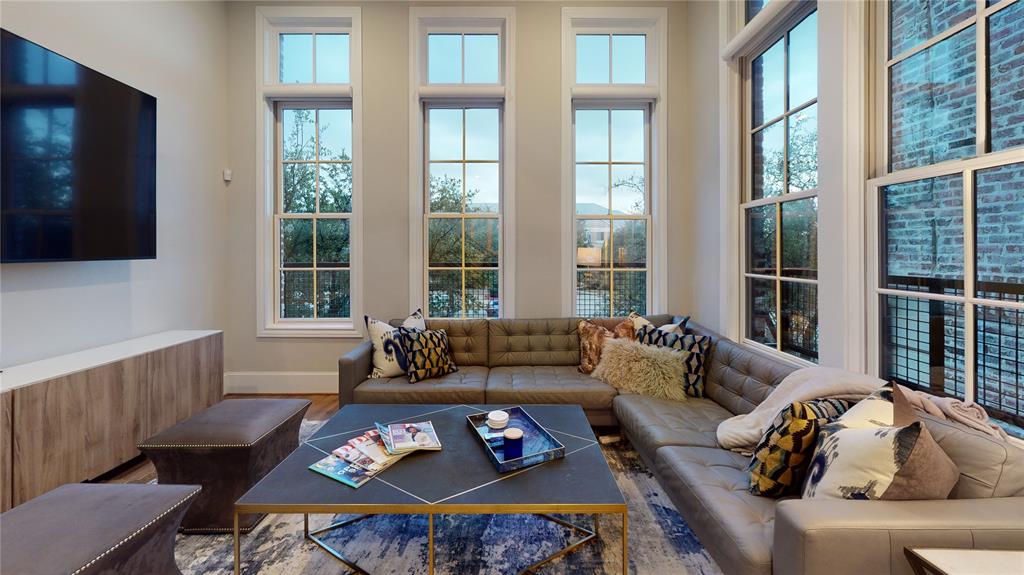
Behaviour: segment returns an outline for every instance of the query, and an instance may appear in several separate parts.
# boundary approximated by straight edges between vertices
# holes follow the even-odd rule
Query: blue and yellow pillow
[[[650,325],[646,325],[637,330],[637,339],[640,343],[673,349],[680,352],[686,368],[686,374],[683,383],[683,388],[686,395],[691,397],[700,398],[704,396],[704,377],[705,365],[712,337],[703,335],[670,333]]]
[[[409,381],[413,383],[459,371],[451,356],[446,330],[421,330],[398,328],[402,337]]]
[[[780,497],[799,494],[812,459],[822,426],[834,421],[850,408],[851,402],[835,399],[820,399],[794,403],[780,411],[756,447],[748,469],[750,473],[749,491],[755,495],[770,497]]]

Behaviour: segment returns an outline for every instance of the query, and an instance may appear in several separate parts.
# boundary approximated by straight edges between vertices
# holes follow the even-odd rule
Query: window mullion
[[[976,328],[975,315],[976,307],[971,299],[976,296],[975,287],[976,272],[975,249],[975,231],[974,188],[975,171],[965,170],[963,174],[963,227],[964,239],[963,243],[964,257],[964,294],[965,298],[964,311],[964,389],[965,399],[976,400],[975,369],[977,363],[975,359],[976,351]]]

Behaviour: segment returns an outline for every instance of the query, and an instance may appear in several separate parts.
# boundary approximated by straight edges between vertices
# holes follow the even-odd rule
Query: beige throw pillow
[[[666,348],[645,345],[638,342],[624,339],[608,339],[604,343],[600,361],[592,375],[597,379],[621,390],[634,393],[675,400],[685,400],[686,396],[683,386],[686,374],[686,368],[682,352]]]

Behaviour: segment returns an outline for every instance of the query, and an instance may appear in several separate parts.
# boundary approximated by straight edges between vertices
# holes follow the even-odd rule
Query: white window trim
[[[562,297],[563,315],[576,316],[576,259],[575,232],[573,122],[574,101],[595,100],[616,104],[647,103],[650,107],[649,170],[652,180],[649,186],[651,230],[648,266],[650,291],[648,314],[667,313],[668,270],[667,245],[667,126],[668,111],[667,78],[667,8],[566,8],[562,9],[561,38],[562,42],[561,187],[563,220],[561,237],[563,258]],[[575,35],[580,32],[608,34],[641,33],[646,35],[647,59],[646,84],[576,84],[575,57]]]
[[[409,278],[410,309],[422,308],[426,316],[429,312],[426,300],[425,209],[425,180],[424,101],[461,103],[484,102],[501,103],[502,130],[501,159],[502,185],[500,203],[501,250],[499,256],[499,293],[500,317],[509,318],[515,317],[515,103],[515,7],[475,7],[453,6],[449,7],[413,7],[409,9],[410,84],[409,118],[409,168],[410,172],[409,205]],[[499,29],[499,55],[502,59],[498,84],[427,84],[427,32],[492,32]]]
[[[255,147],[256,162],[255,181],[259,199],[256,203],[257,260],[257,337],[346,338],[362,338],[358,319],[362,314],[362,173],[361,36],[361,10],[357,7],[309,7],[257,6],[255,10],[255,70],[257,81],[255,91],[256,114]],[[353,185],[350,224],[350,280],[351,318],[339,321],[296,319],[279,319],[274,263],[276,250],[274,223],[276,195],[276,176],[275,103],[289,100],[318,101],[346,100],[351,103],[353,148],[352,171]],[[277,82],[277,45],[275,36],[285,29],[292,30],[297,27],[317,31],[344,31],[350,34],[350,84],[281,84]]]

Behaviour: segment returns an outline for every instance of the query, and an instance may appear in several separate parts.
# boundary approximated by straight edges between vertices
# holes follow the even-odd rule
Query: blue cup
[[[516,428],[509,428],[504,431],[504,439],[503,446],[504,458],[506,461],[523,457],[523,430]]]

